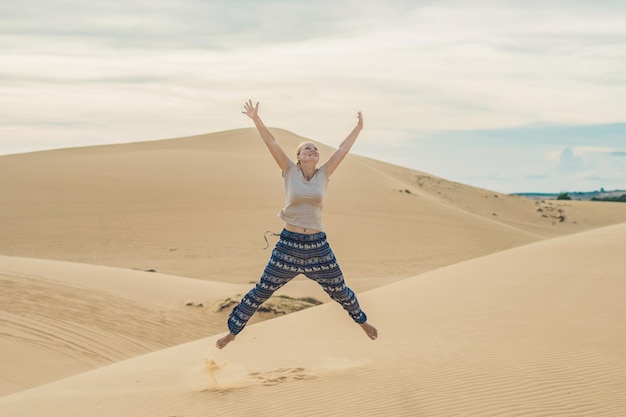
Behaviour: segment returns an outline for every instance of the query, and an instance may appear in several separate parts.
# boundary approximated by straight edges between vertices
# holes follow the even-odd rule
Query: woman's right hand
[[[245,114],[252,119],[254,119],[257,115],[258,117],[258,111],[259,103],[258,101],[254,107],[252,103],[252,102],[253,101],[249,100],[244,105],[244,111],[241,113]]]

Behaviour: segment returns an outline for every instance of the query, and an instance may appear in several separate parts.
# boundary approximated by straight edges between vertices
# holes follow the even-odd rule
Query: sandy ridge
[[[223,352],[212,347],[223,330],[227,312],[216,309],[239,297],[256,280],[269,255],[262,237],[264,230],[281,230],[276,214],[283,201],[279,173],[252,128],[192,137],[133,144],[79,148],[0,157],[0,335],[0,396],[0,416],[72,416],[343,415],[617,416],[626,410],[622,387],[626,382],[623,295],[625,291],[620,260],[626,248],[626,204],[538,201],[494,193],[356,155],[349,156],[333,178],[325,210],[327,230],[348,281],[382,335],[372,344],[334,302],[267,321],[262,314]],[[298,277],[281,294],[327,299],[317,285]],[[289,150],[304,138],[275,128],[276,139]],[[333,150],[319,143],[323,157]]]
[[[253,129],[242,129],[186,138],[131,144],[79,148],[0,157],[0,192],[5,197],[0,208],[0,222],[4,229],[0,236],[0,253],[5,255],[62,260],[143,270],[223,282],[244,283],[256,280],[267,258],[262,235],[267,230],[279,231],[282,226],[276,215],[283,202],[280,173]],[[423,173],[350,154],[333,177],[325,209],[325,222],[335,250],[357,289],[368,289],[381,285],[374,278],[381,276],[398,279],[477,256],[547,238],[626,221],[626,207],[614,204],[554,203],[553,210],[565,210],[565,222],[554,221],[548,205],[513,196],[502,195],[452,182]],[[288,152],[304,138],[287,131],[274,129],[275,136]],[[333,148],[319,144],[323,159],[331,154]],[[354,244],[375,238],[378,245]]]
[[[363,293],[361,297],[381,328],[381,340],[371,343],[350,322],[337,320],[338,306],[328,304],[251,326],[225,352],[211,348],[215,336],[145,355],[61,381],[0,399],[0,409],[32,416],[45,410],[57,410],[47,415],[96,415],[101,406],[108,415],[250,415],[253,411],[259,415],[311,415],[381,413],[440,416],[463,413],[483,416],[616,415],[626,406],[620,386],[626,379],[626,368],[620,358],[626,350],[620,295],[625,284],[615,266],[626,243],[625,224],[545,241],[443,268]],[[224,386],[213,387],[202,363],[204,356],[230,362],[215,375]],[[324,398],[327,404],[343,404],[338,408],[320,407],[319,398]],[[365,387],[376,387],[375,395]],[[279,355],[275,342],[280,339]]]

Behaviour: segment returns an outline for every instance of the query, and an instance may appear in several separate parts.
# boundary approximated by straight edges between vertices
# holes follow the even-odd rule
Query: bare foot
[[[360,325],[371,340],[376,340],[378,336],[378,332],[376,328],[369,324],[369,323],[366,322],[361,324]]]
[[[224,348],[227,344],[234,340],[236,336],[233,334],[229,332],[227,335],[219,339],[216,343],[216,347],[220,349]]]

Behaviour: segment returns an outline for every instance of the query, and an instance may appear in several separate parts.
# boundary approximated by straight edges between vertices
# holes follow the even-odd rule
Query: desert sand
[[[8,416],[430,416],[620,416],[626,414],[626,311],[623,307],[623,255],[626,251],[626,204],[571,201],[535,201],[472,187],[356,155],[349,155],[331,179],[324,215],[328,236],[346,277],[381,337],[372,342],[317,285],[299,276],[268,301],[269,311],[257,315],[235,341],[219,351],[214,342],[226,332],[225,321],[231,307],[256,280],[270,255],[262,235],[268,230],[279,232],[282,226],[276,215],[283,203],[281,174],[252,128],[191,137],[140,143],[67,149],[0,157],[0,416]],[[271,129],[288,152],[304,139],[284,130]],[[324,304],[303,309],[302,297],[317,299]],[[323,161],[333,149],[319,143]]]

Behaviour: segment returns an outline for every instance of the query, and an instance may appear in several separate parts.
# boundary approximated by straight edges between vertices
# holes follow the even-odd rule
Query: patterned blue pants
[[[310,235],[295,233],[283,230],[266,267],[259,281],[253,289],[248,292],[230,314],[228,321],[228,327],[231,333],[236,335],[243,329],[248,321],[262,303],[266,301],[273,293],[299,274],[303,274],[307,277],[318,282],[333,300],[341,304],[355,322],[364,323],[367,319],[365,313],[361,310],[354,292],[345,285],[343,275],[334,255],[326,239],[326,234],[322,232]]]

